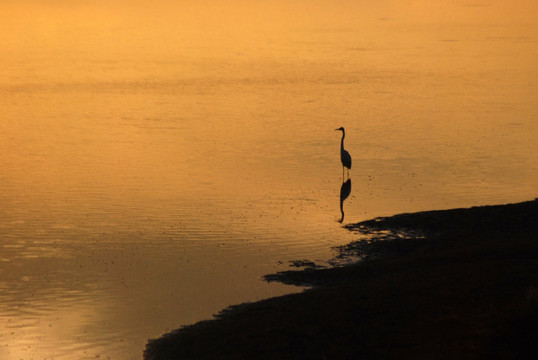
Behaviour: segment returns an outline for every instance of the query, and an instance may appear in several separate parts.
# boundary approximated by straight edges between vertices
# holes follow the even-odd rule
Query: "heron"
[[[348,151],[345,150],[344,147],[345,129],[342,127],[339,128],[334,130],[337,131],[342,131],[341,148],[340,152],[342,165],[343,165],[343,178],[344,176],[344,168],[348,168],[348,178],[349,176],[349,169],[351,169],[352,161],[351,157]]]

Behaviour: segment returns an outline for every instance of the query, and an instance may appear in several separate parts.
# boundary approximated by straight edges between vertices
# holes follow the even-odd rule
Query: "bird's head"
[[[344,128],[342,127],[339,128],[334,130],[337,131],[343,131],[344,133]]]

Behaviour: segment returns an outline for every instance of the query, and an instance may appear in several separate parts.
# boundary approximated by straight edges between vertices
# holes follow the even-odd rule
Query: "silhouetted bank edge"
[[[309,268],[299,271],[288,271],[266,276],[266,280],[314,286],[304,292],[231,307],[209,320],[178,329],[148,342],[144,354],[145,360],[168,359],[420,359],[538,359],[538,199],[522,203],[404,214],[347,225],[350,230],[370,235],[368,241],[358,241],[339,248],[339,257],[358,256],[364,260],[358,263],[330,268]]]

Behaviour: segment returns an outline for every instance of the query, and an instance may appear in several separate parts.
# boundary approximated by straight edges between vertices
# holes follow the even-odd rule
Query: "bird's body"
[[[348,169],[348,177],[349,175],[349,169],[351,169],[352,164],[352,160],[350,155],[349,152],[344,149],[344,145],[345,131],[343,127],[339,128],[335,130],[342,131],[341,148],[340,150],[341,160],[343,167],[344,169],[344,167]]]

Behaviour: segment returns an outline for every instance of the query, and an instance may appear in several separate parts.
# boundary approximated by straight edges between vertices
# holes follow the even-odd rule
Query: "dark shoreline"
[[[346,226],[351,230],[372,234],[372,241],[352,243],[340,249],[341,256],[359,256],[364,259],[360,263],[327,269],[311,268],[268,275],[265,280],[296,284],[308,284],[314,287],[301,293],[230,307],[212,319],[173,331],[148,342],[144,355],[145,360],[168,359],[356,359],[503,359],[538,358],[538,199],[523,203],[396,215]]]

